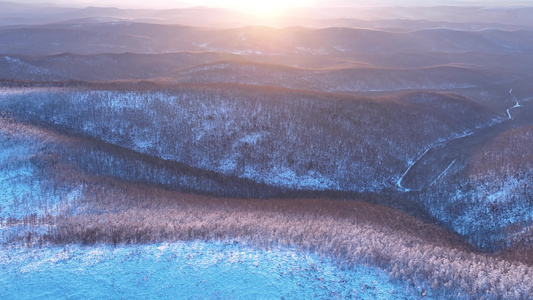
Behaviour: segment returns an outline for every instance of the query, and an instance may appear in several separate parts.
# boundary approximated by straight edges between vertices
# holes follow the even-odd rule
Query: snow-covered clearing
[[[0,251],[0,292],[3,299],[191,299],[343,299],[351,298],[366,299],[412,299],[417,296],[410,292],[406,283],[390,283],[388,274],[381,270],[367,267],[359,267],[353,270],[340,269],[330,260],[290,250],[259,250],[238,245],[215,242],[190,242],[182,243],[120,246],[115,248],[103,245],[93,246],[73,246],[42,248],[20,248],[4,249]]]

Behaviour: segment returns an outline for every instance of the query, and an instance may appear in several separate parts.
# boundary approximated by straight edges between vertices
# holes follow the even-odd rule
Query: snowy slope
[[[4,299],[189,299],[343,299],[355,297],[359,299],[412,299],[415,295],[409,291],[408,284],[403,282],[391,283],[388,274],[376,268],[359,267],[353,270],[344,270],[337,267],[329,260],[291,250],[257,250],[235,244],[193,242],[183,243],[122,246],[115,248],[103,245],[86,247],[72,246],[31,249],[21,248],[0,250],[0,292]]]

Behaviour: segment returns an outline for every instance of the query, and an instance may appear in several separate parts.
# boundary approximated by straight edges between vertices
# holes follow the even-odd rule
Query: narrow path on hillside
[[[464,138],[474,134],[473,130],[459,136],[433,145],[425,149],[421,155],[415,160],[410,162],[410,163],[406,171],[404,172],[396,183],[396,185],[400,190],[405,192],[414,191],[420,191],[416,189],[414,189],[408,188],[402,185],[402,182],[407,175],[411,172],[413,167],[421,162],[426,156],[429,151],[433,152],[434,150],[435,149],[443,147],[448,143],[451,141]]]
[[[510,110],[516,108],[521,107],[521,106],[517,99],[512,92],[513,89],[511,88],[509,92],[509,93],[512,97],[516,104],[512,107],[507,109],[508,118],[511,119],[512,119],[512,114],[511,116]]]
[[[418,158],[410,162],[406,170],[401,176],[396,183],[396,187],[403,192],[420,191],[436,183],[439,179],[443,177],[461,155],[466,154],[471,149],[480,143],[491,138],[500,133],[511,128],[518,126],[510,111],[511,110],[522,106],[514,95],[511,88],[509,92],[515,102],[515,105],[507,109],[508,119],[483,127],[475,129],[456,137],[432,145],[422,151]]]
[[[437,177],[437,178],[434,179],[432,183],[431,181],[430,187],[431,186],[437,182],[440,178],[444,176],[444,175],[451,167],[456,161],[458,159],[454,159],[448,166],[448,168],[447,166],[445,170],[440,173]]]
[[[410,191],[410,189],[404,188],[401,183],[403,179],[414,165],[414,164],[422,158],[432,147],[430,147],[426,149],[415,161],[411,162],[406,171],[405,171],[397,182],[396,184],[398,188],[402,189],[407,192],[408,191]]]

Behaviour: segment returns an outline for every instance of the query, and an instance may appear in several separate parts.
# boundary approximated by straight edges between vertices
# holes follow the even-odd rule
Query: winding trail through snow
[[[441,178],[442,178],[457,160],[460,155],[465,153],[477,144],[477,139],[487,139],[513,125],[506,125],[502,120],[483,127],[478,127],[461,135],[429,146],[415,160],[410,162],[405,172],[404,171],[396,183],[397,189],[402,192],[421,191],[425,188],[435,184]],[[508,119],[506,120],[515,121],[510,111],[511,110],[522,106],[512,92],[512,87],[509,92],[515,102],[515,105],[507,109]]]
[[[396,185],[401,189],[402,189],[407,192],[408,191],[410,191],[410,189],[406,188],[404,188],[401,184],[402,181],[406,174],[407,174],[417,161],[418,161],[433,147],[430,147],[426,149],[415,161],[411,162],[406,171],[405,171],[397,182]]]
[[[440,142],[426,148],[422,154],[415,160],[410,163],[406,171],[404,172],[396,183],[398,189],[405,192],[414,191],[420,191],[420,189],[415,189],[407,188],[402,185],[402,182],[409,173],[413,167],[423,159],[429,151],[437,148],[441,148],[451,141],[461,139],[469,136],[474,134],[474,131],[471,131],[445,141]],[[447,169],[438,176],[434,181],[438,180],[451,166],[451,163]],[[455,158],[452,163],[455,162]]]
[[[509,92],[509,93],[512,97],[516,104],[512,107],[511,107],[506,110],[508,115],[508,119],[512,119],[512,114],[511,116],[510,110],[516,108],[521,107],[521,106],[517,99],[512,92],[513,89],[511,88]]]

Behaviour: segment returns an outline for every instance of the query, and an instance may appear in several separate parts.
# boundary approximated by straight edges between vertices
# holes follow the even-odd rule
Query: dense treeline
[[[424,93],[407,94],[394,98],[372,99],[256,87],[232,86],[236,89],[216,86],[198,86],[194,88],[157,89],[148,91],[133,89],[129,91],[102,89],[98,90],[70,89],[6,89],[1,106],[16,119],[88,136],[145,154],[179,162],[198,168],[287,188],[300,189],[356,191],[379,191],[392,186],[406,166],[408,161],[413,159],[423,147],[440,139],[458,135],[490,122],[495,116],[470,100],[454,94]]]
[[[21,221],[27,233],[12,237],[11,241],[34,245],[51,242],[60,244],[69,243],[93,244],[146,243],[163,241],[224,240],[262,247],[295,246],[304,251],[309,251],[332,257],[345,267],[354,267],[358,264],[365,264],[387,269],[394,278],[406,280],[422,295],[462,299],[526,299],[533,291],[528,265],[473,252],[470,247],[456,236],[438,227],[385,207],[354,201],[311,199],[272,199],[266,200],[214,198],[176,193],[151,187],[98,179],[77,174],[79,180],[83,176],[83,195],[68,205],[79,208],[74,215],[71,210],[54,217],[28,218]],[[38,231],[44,226],[48,226],[46,232]]]
[[[407,162],[416,158],[427,145],[442,141],[442,135],[456,136],[482,124],[492,116],[477,104],[456,94],[427,93],[411,93],[374,99],[338,96],[334,99],[327,99],[329,95],[263,88],[244,88],[234,92],[218,86],[194,86],[164,89],[152,83],[138,83],[136,87],[88,84],[87,91],[80,82],[75,90],[51,87],[4,88],[3,114],[18,120],[67,133],[73,138],[59,147],[49,143],[34,161],[40,169],[49,169],[47,164],[60,163],[72,164],[79,170],[93,175],[114,177],[131,182],[149,184],[175,190],[227,197],[317,197],[312,191],[321,191],[320,195],[337,198],[362,199],[396,208],[427,220],[434,220],[467,237],[471,243],[488,250],[508,249],[512,239],[519,242],[520,231],[530,224],[531,196],[528,188],[532,179],[529,165],[520,163],[525,149],[498,151],[504,145],[529,145],[527,140],[497,142],[488,150],[478,151],[488,157],[500,157],[468,165],[470,154],[457,160],[425,193],[402,195],[394,192],[394,183],[407,166]],[[501,172],[489,179],[487,170],[476,171],[484,180],[465,179],[466,174],[486,165],[501,166],[507,152],[514,157],[511,161],[522,166],[522,171],[503,176]],[[49,129],[45,135],[54,134]]]
[[[47,129],[21,124],[7,118],[0,118],[0,124],[3,128],[2,132],[9,137],[2,141],[30,149],[26,164],[32,165],[43,178],[54,178],[67,170],[58,166],[68,166],[82,172],[98,176],[113,177],[135,183],[143,183],[184,192],[231,197],[258,197],[262,198],[285,193],[286,190],[248,180],[188,166],[178,162],[148,155],[139,153],[122,147],[96,140],[61,134]],[[6,168],[14,168],[11,163]]]

